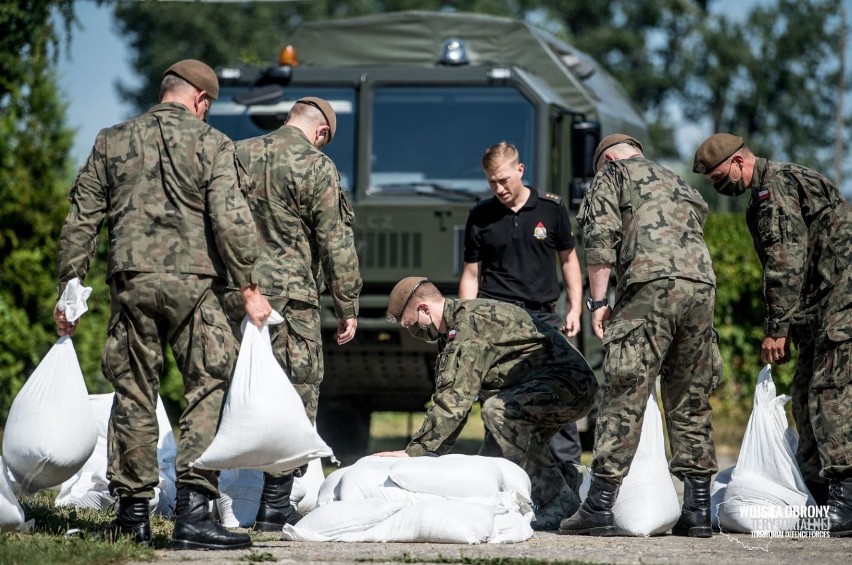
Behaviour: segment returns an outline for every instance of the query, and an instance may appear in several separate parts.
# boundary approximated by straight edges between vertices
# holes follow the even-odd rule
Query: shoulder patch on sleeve
[[[561,204],[562,200],[562,197],[558,195],[551,193],[546,193],[542,195],[542,198],[544,198],[554,202],[557,204]]]

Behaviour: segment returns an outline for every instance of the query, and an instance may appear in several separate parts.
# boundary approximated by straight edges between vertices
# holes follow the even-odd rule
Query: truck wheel
[[[346,465],[350,464],[366,454],[369,446],[371,411],[362,409],[325,404],[320,400],[317,417],[317,428],[320,435],[323,439],[332,449],[336,458]]]

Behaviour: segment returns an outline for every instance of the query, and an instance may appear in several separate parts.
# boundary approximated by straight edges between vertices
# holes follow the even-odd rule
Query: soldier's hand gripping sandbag
[[[3,438],[3,453],[10,470],[24,492],[32,492],[59,485],[72,476],[83,466],[94,450],[97,440],[97,425],[91,408],[87,389],[70,335],[63,335],[47,353],[15,398],[9,411]],[[76,278],[67,285],[57,306],[66,322],[73,325],[86,309],[85,302],[92,288],[82,287]]]
[[[220,424],[212,443],[192,465],[204,469],[249,469],[270,472],[286,472],[300,467],[317,458],[331,456],[331,450],[317,433],[306,414],[301,399],[273,354],[268,325],[283,322],[283,316],[274,311],[261,328],[244,323],[242,340],[232,383],[228,391]]]

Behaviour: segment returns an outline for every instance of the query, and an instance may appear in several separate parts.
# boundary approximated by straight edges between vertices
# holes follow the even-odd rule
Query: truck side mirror
[[[572,123],[572,180],[570,188],[570,204],[573,209],[577,209],[581,203],[586,190],[595,174],[593,159],[594,152],[601,138],[600,123],[591,121],[584,121]]]

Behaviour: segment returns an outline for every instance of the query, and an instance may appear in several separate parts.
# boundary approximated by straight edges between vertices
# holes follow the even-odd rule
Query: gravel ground
[[[741,565],[770,562],[774,565],[811,563],[822,565],[848,565],[852,560],[852,538],[756,540],[746,535],[715,535],[709,539],[695,539],[667,536],[647,538],[593,538],[585,536],[564,536],[546,532],[540,533],[523,543],[506,545],[408,544],[286,542],[278,540],[272,535],[267,538],[257,538],[251,550],[220,552],[190,551],[157,551],[158,563],[188,563],[225,564],[258,561],[283,563],[352,565],[364,563],[468,563],[481,559],[494,559],[495,565],[511,565],[506,561],[523,559],[557,563],[674,564],[709,563],[715,565]]]

